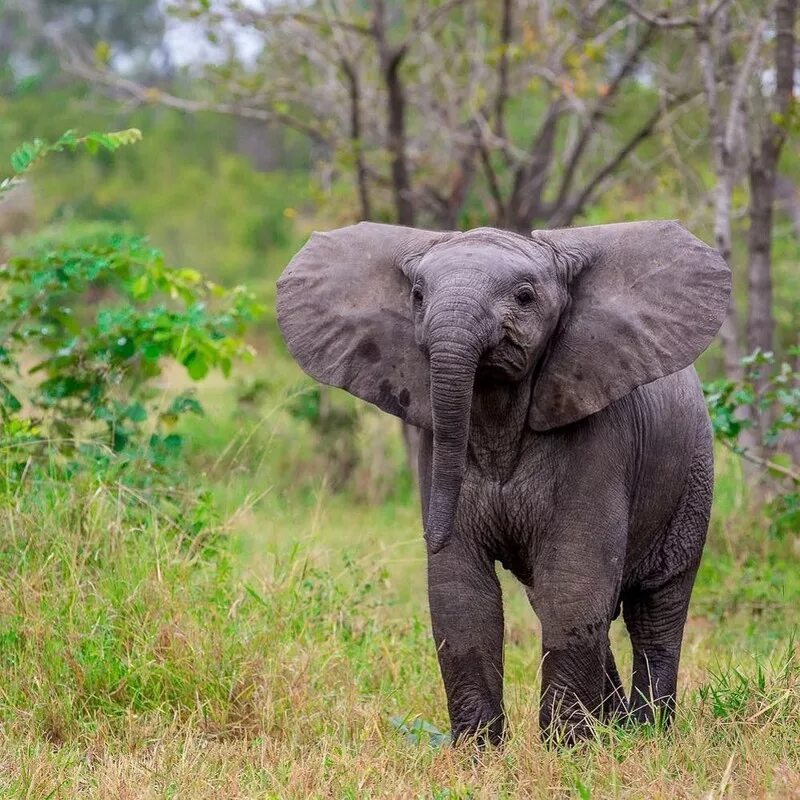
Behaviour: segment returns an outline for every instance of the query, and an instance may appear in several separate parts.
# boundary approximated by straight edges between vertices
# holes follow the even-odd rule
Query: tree
[[[747,316],[741,321],[733,302],[721,334],[728,376],[743,380],[742,356],[753,349],[772,350],[771,233],[778,165],[786,138],[798,118],[794,92],[796,0],[774,0],[766,4],[743,0],[682,0],[664,9],[660,0],[500,0],[412,0],[400,4],[382,0],[285,0],[258,6],[238,0],[173,0],[173,13],[199,27],[218,49],[220,61],[197,69],[205,80],[195,82],[191,96],[156,88],[121,76],[92,57],[90,47],[62,48],[68,69],[137,103],[157,102],[190,112],[211,110],[298,131],[311,142],[322,180],[350,185],[358,208],[337,213],[343,223],[357,218],[452,229],[489,224],[526,233],[531,227],[565,227],[581,217],[611,182],[618,180],[648,151],[649,141],[675,122],[692,97],[702,96],[708,109],[708,137],[714,180],[711,194],[716,245],[735,268],[734,199],[741,186],[747,188]],[[749,446],[759,448],[761,420],[753,415]]]
[[[320,160],[353,186],[359,209],[350,216],[447,229],[487,224],[519,231],[571,224],[621,170],[666,115],[689,97],[684,91],[654,91],[638,79],[644,71],[657,72],[657,64],[645,64],[658,27],[606,0],[586,3],[569,0],[449,0],[391,3],[386,0],[270,3],[259,8],[234,0],[175,0],[174,13],[198,25],[226,58],[202,71],[210,92],[190,97],[169,93],[123,78],[92,59],[89,48],[61,47],[67,67],[80,76],[140,102],[158,102],[190,112],[212,110],[294,129],[310,139]],[[256,58],[244,57],[238,44],[244,35],[260,38]],[[404,427],[412,468],[416,461],[415,431]]]
[[[260,8],[232,0],[212,4],[198,0],[177,0],[174,12],[200,26],[227,57],[204,71],[212,90],[206,97],[181,97],[123,80],[82,53],[70,52],[66,64],[78,74],[143,102],[157,101],[190,111],[210,109],[296,128],[316,143],[318,153],[351,181],[359,202],[358,217],[443,227],[485,222],[516,230],[570,224],[617,174],[668,111],[687,98],[684,92],[653,91],[639,81],[645,62],[657,28],[607,0],[590,3],[535,0],[449,0],[408,2],[276,3]],[[237,45],[244,31],[261,39],[256,59],[244,58]]]
[[[697,48],[699,71],[708,111],[708,137],[715,180],[712,190],[715,244],[737,275],[734,253],[734,193],[738,186],[746,185],[748,199],[745,214],[749,224],[743,244],[746,254],[746,319],[740,320],[734,296],[721,332],[727,376],[742,384],[746,378],[742,357],[753,352],[772,353],[776,346],[772,290],[773,219],[777,196],[779,160],[788,136],[799,128],[800,112],[794,86],[797,63],[797,0],[776,0],[766,3],[735,3],[722,0],[710,4],[702,0],[686,4],[691,10],[679,16],[658,10],[659,4],[626,4],[643,21],[670,32],[689,31],[689,43]],[[743,410],[748,416],[748,426],[742,433],[740,444],[757,455],[761,452],[764,435],[773,422],[769,414]],[[763,367],[754,378],[756,396],[768,392],[769,374]],[[795,432],[785,446],[800,460],[800,443]]]

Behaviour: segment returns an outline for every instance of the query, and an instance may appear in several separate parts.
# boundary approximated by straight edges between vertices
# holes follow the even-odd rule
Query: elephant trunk
[[[429,343],[433,429],[432,482],[426,521],[425,535],[430,551],[434,554],[444,547],[452,532],[465,469],[474,382],[479,360],[487,345],[479,315],[470,315],[466,320],[463,309],[459,311],[457,321],[452,310],[448,309],[434,316],[430,329]]]

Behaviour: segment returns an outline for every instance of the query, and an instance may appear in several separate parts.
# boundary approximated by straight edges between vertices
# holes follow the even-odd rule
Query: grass
[[[207,422],[191,431],[191,481],[213,486],[222,523],[195,534],[123,490],[87,479],[65,484],[41,483],[2,501],[0,519],[0,795],[29,798],[366,798],[531,798],[800,798],[800,652],[793,637],[800,621],[800,575],[795,541],[766,541],[759,520],[748,513],[732,463],[723,460],[710,539],[693,600],[681,669],[682,694],[672,732],[597,730],[597,739],[570,751],[548,751],[539,742],[536,720],[539,655],[535,619],[515,582],[503,578],[507,602],[507,699],[512,735],[503,751],[474,752],[440,745],[448,724],[426,609],[424,555],[416,506],[406,490],[369,503],[327,489],[309,430],[279,407],[244,411],[221,393]],[[392,437],[373,467],[390,475],[400,469],[402,454]],[[630,650],[616,622],[613,634],[623,673],[630,671]]]

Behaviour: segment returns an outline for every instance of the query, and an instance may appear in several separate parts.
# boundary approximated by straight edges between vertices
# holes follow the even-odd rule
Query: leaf
[[[174,414],[191,413],[201,416],[203,415],[203,409],[199,401],[194,396],[183,394],[176,397],[170,405],[168,413]]]
[[[441,731],[433,725],[418,717],[408,723],[408,717],[392,716],[389,721],[404,737],[409,744],[419,745],[426,741],[432,749],[439,749],[451,743],[452,739],[450,734]]]
[[[208,364],[203,357],[198,351],[194,350],[189,355],[183,362],[187,369],[189,375],[193,380],[198,381],[204,378],[207,374],[209,370]]]
[[[33,162],[45,152],[46,146],[44,142],[40,139],[36,139],[32,142],[25,142],[12,154],[10,159],[12,168],[18,174],[25,173]]]
[[[578,778],[576,780],[575,787],[579,797],[583,800],[591,800],[592,793],[590,787],[583,783],[583,781]]]
[[[12,413],[16,413],[20,411],[22,407],[21,403],[5,382],[0,381],[0,405]]]
[[[147,273],[144,273],[131,284],[131,294],[137,299],[141,299],[147,297],[150,291],[151,284],[150,277]]]
[[[124,359],[132,358],[136,351],[135,341],[129,336],[120,336],[116,341],[115,351],[118,356]]]
[[[99,65],[106,65],[109,63],[111,55],[111,48],[108,42],[102,40],[97,42],[94,49],[94,56]]]
[[[135,402],[128,406],[125,411],[125,416],[132,421],[138,423],[144,422],[148,416],[147,411],[141,403]]]
[[[173,454],[177,453],[182,448],[183,440],[179,434],[168,434],[163,440],[164,447]]]

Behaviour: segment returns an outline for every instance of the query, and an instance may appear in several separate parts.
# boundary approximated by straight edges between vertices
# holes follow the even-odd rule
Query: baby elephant
[[[530,238],[486,227],[465,232],[434,232],[368,222],[312,236],[278,281],[278,320],[289,349],[304,370],[319,381],[342,388],[421,429],[420,478],[432,625],[455,741],[473,735],[497,744],[503,737],[503,606],[495,565],[497,560],[520,580],[541,623],[543,656],[540,722],[544,738],[573,740],[590,734],[590,718],[668,721],[675,707],[678,664],[689,599],[707,531],[713,480],[711,428],[693,362],[716,334],[728,305],[731,275],[721,256],[672,220],[532,232]],[[621,609],[634,648],[631,699],[626,698],[609,644],[608,628]]]

